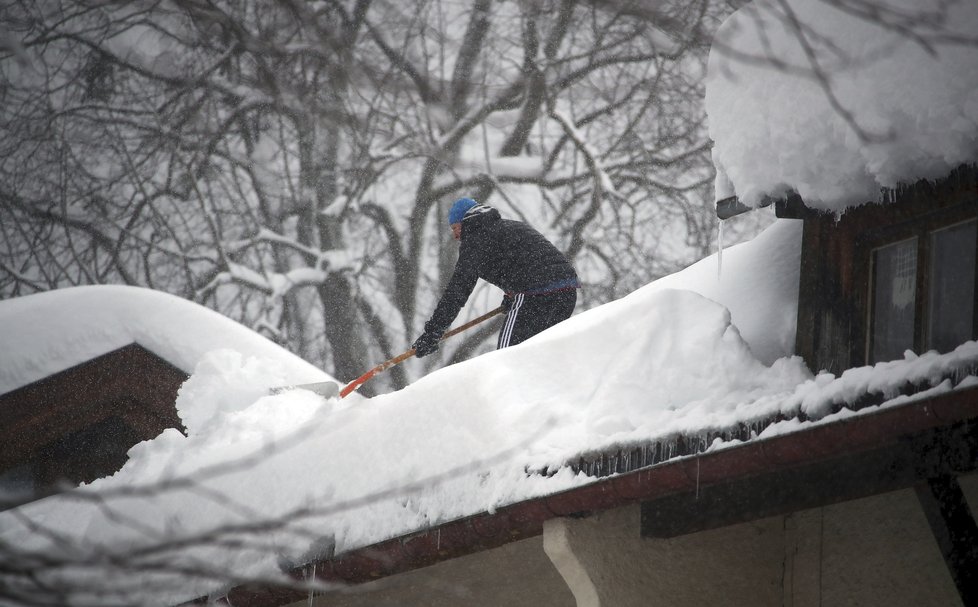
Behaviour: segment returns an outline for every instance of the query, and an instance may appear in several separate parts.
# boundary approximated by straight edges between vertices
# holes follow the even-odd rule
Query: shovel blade
[[[300,389],[310,391],[328,399],[338,397],[340,389],[338,383],[331,381],[318,382],[277,387],[270,390],[273,395]]]

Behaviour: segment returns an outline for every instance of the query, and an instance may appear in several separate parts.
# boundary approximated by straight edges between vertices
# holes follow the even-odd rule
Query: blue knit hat
[[[470,209],[478,204],[475,200],[467,197],[463,197],[454,202],[448,214],[448,222],[450,225],[460,223],[465,215]]]

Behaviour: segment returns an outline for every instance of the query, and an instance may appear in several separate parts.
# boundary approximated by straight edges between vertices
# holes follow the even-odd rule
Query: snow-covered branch
[[[559,123],[564,131],[584,157],[593,177],[594,196],[599,200],[596,201],[600,204],[600,198],[604,192],[613,196],[620,196],[617,191],[607,171],[600,160],[600,152],[589,143],[584,133],[577,128],[572,119],[557,109],[551,109],[550,116]]]

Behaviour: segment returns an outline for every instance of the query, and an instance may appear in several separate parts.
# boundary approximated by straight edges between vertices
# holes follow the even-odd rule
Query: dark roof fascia
[[[188,378],[187,374],[156,354],[136,343],[132,343],[6,393],[0,395],[0,427],[4,428],[4,442],[0,452],[0,470],[38,446],[61,435],[95,423],[114,411],[105,404],[110,403],[119,405],[140,403],[140,407],[127,406],[124,412],[125,420],[141,431],[155,435],[161,422],[164,427],[183,427],[173,406],[179,386]]]
[[[935,180],[921,179],[908,183],[902,183],[895,187],[881,189],[879,200],[867,201],[865,205],[851,207],[846,213],[865,207],[885,205],[896,202],[922,204],[930,207],[936,200],[949,197],[958,202],[973,200],[978,178],[978,163],[964,163],[959,165],[943,177]],[[765,194],[757,207],[751,207],[742,203],[736,195],[723,198],[716,202],[716,214],[719,219],[724,220],[759,208],[763,208],[774,204],[777,218],[806,219],[822,216],[838,218],[836,214],[807,207],[799,194],[791,190],[787,195],[778,197]]]
[[[721,220],[725,220],[750,211],[774,205],[776,218],[803,219],[820,216],[822,212],[805,206],[803,199],[796,192],[790,192],[784,196],[780,197],[764,196],[757,207],[751,207],[742,203],[737,196],[727,197],[716,202],[716,215]]]
[[[492,513],[484,512],[358,549],[293,570],[290,574],[298,583],[312,578],[326,583],[362,583],[405,572],[542,534],[544,522],[552,518],[585,515],[637,503],[703,491],[711,486],[833,460],[843,456],[855,457],[904,441],[906,437],[967,422],[978,422],[978,388],[969,388],[828,422],[816,423],[809,428],[661,463],[628,473],[602,478],[586,485],[499,508]],[[226,599],[235,606],[268,607],[283,605],[305,599],[308,593],[294,588],[244,585],[232,589]]]

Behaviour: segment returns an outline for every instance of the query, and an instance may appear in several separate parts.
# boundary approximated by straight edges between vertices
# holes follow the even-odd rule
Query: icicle
[[[306,572],[306,578],[307,582],[315,581],[317,564],[313,561],[312,566],[311,577],[307,568]],[[308,591],[308,595],[307,602],[308,607],[312,607],[314,598],[314,591],[311,587]]]
[[[718,232],[717,243],[718,247],[717,256],[717,276],[718,282],[721,278],[722,263],[723,243],[723,230],[724,220],[720,220],[718,223]]]

